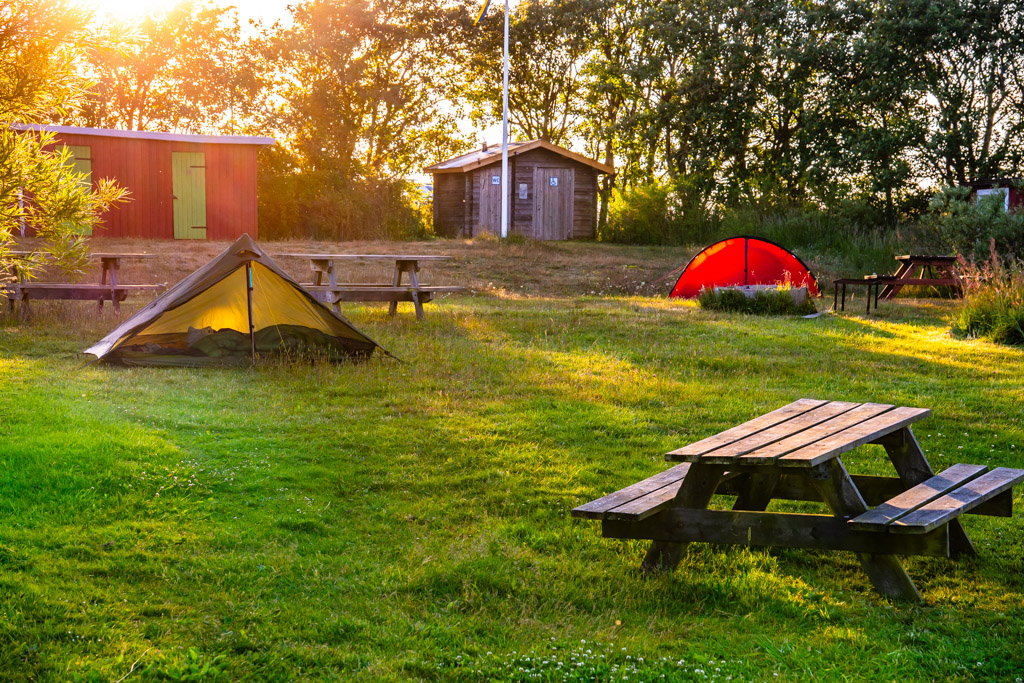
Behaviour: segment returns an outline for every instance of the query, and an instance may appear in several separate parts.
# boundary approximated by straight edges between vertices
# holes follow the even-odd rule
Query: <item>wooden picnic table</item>
[[[573,517],[601,520],[604,537],[653,541],[642,565],[644,570],[673,569],[687,542],[850,551],[856,553],[869,580],[880,593],[894,599],[922,600],[921,594],[895,555],[958,557],[976,553],[958,518],[964,513],[1003,516],[1012,515],[1012,486],[1024,479],[1024,470],[957,464],[935,475],[909,426],[931,414],[928,409],[879,404],[802,399],[725,431],[667,453],[666,459],[683,463],[572,510]],[[850,475],[839,456],[864,444],[882,444],[898,476]],[[766,511],[771,500],[823,501],[832,514],[792,514]],[[736,496],[731,510],[707,509],[715,494]]]
[[[122,259],[150,259],[157,258],[156,254],[132,252],[122,253],[94,252],[89,254],[90,258],[101,261],[100,278],[99,284],[60,282],[43,282],[26,280],[16,268],[12,268],[11,273],[18,279],[7,285],[6,291],[10,306],[13,310],[14,300],[21,300],[24,314],[28,314],[28,301],[35,299],[96,300],[98,304],[98,309],[102,310],[104,300],[110,300],[116,314],[120,315],[120,303],[132,292],[159,290],[166,288],[166,284],[123,284],[117,281]],[[19,257],[27,257],[39,252],[25,251],[13,251],[9,254]]]
[[[417,319],[421,321],[424,317],[423,304],[428,303],[436,294],[466,291],[464,286],[437,286],[421,284],[418,277],[421,263],[450,260],[454,257],[443,255],[326,254],[307,253],[285,253],[277,256],[308,260],[314,276],[314,283],[302,283],[304,287],[320,299],[332,305],[335,312],[340,313],[340,301],[377,301],[389,303],[389,317],[395,317],[397,310],[397,303],[403,301],[413,303]],[[337,281],[336,263],[395,263],[392,283],[346,283]],[[408,275],[408,284],[401,284],[404,273]]]
[[[893,276],[894,281],[885,285],[882,289],[879,298],[890,301],[904,286],[912,285],[933,286],[950,286],[962,294],[962,285],[954,267],[958,257],[945,255],[901,255],[894,258],[900,264],[896,272]],[[915,278],[914,274],[915,268],[919,271]]]

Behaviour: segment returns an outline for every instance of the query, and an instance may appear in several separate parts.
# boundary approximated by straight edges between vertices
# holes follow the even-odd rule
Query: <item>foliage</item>
[[[699,301],[702,308],[713,311],[734,312],[763,315],[806,315],[816,313],[815,305],[808,296],[799,305],[795,301],[788,287],[781,287],[777,290],[758,291],[753,297],[748,297],[741,291],[734,289],[724,289],[708,288],[701,291]]]
[[[509,113],[510,135],[531,139],[543,139],[569,148],[577,136],[582,106],[581,92],[585,81],[584,71],[592,46],[592,3],[587,0],[528,0],[516,4],[510,19],[510,26],[509,65]],[[470,72],[465,95],[472,108],[472,120],[478,124],[500,121],[502,117],[503,35],[504,11],[495,6],[476,32],[469,65]]]
[[[39,236],[56,262],[69,274],[75,275],[85,257],[84,243],[77,235],[91,229],[107,206],[125,194],[109,181],[98,181],[95,191],[83,176],[72,169],[66,148],[54,148],[53,136],[26,129],[25,124],[39,123],[68,110],[82,83],[73,69],[87,36],[83,27],[89,19],[82,11],[57,0],[38,2],[11,0],[0,5],[0,88],[0,113],[5,124],[0,130],[0,272],[6,277],[11,267],[17,268],[22,275],[31,276],[39,261],[28,259],[12,259],[8,252],[15,235],[25,232]]]
[[[193,133],[224,131],[235,132],[239,124],[238,117],[245,112],[257,86],[246,66],[246,56],[237,19],[232,10],[200,1],[185,0],[161,14],[144,17],[136,23],[115,20],[101,27],[99,35],[88,51],[85,74],[93,81],[74,120],[85,126],[137,130],[179,131]]]
[[[964,282],[964,304],[953,316],[952,332],[957,336],[985,338],[998,343],[1024,346],[1024,261],[1000,257],[993,247],[988,260],[976,265],[962,263],[960,269]]]
[[[368,179],[347,179],[337,172],[328,171],[280,174],[261,169],[258,194],[261,235],[266,239],[308,238],[338,240],[371,239],[406,239],[426,236],[431,230],[431,212],[423,210],[423,200],[417,188],[404,181]]]
[[[929,210],[922,222],[935,234],[945,248],[963,256],[969,261],[980,263],[985,261],[993,248],[997,253],[1017,258],[1024,258],[1024,212],[1006,212],[1004,207],[1005,195],[997,192],[971,200],[970,188],[956,187],[943,187],[936,193],[929,205]]]

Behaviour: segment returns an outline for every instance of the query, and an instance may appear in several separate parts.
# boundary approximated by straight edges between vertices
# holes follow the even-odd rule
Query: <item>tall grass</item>
[[[963,262],[960,269],[964,280],[964,305],[954,317],[952,328],[954,334],[963,337],[980,337],[999,343],[1024,346],[1024,262],[1011,258],[1000,258],[992,242],[989,259],[978,265]]]

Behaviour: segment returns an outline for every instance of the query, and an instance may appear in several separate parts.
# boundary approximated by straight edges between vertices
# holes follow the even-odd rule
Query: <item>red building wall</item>
[[[206,180],[207,240],[232,240],[245,233],[258,238],[256,158],[259,145],[203,143],[64,133],[57,133],[56,138],[58,144],[90,147],[93,183],[102,178],[110,178],[130,192],[129,200],[112,207],[103,218],[102,226],[95,229],[92,236],[159,238],[174,239],[171,152],[201,152],[205,154]]]

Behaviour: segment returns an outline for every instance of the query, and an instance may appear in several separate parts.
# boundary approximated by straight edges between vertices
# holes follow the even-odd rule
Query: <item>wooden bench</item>
[[[1024,470],[1008,468],[996,468],[991,470],[981,465],[957,464],[848,522],[855,529],[900,533],[926,533],[943,525],[965,513],[974,513],[1008,517],[1012,515],[1012,487],[1024,480]],[[985,502],[998,500],[998,504],[980,512],[976,512]]]
[[[13,311],[15,301],[22,301],[22,315],[27,317],[29,313],[28,303],[32,300],[90,300],[100,302],[111,300],[115,313],[120,313],[119,303],[125,300],[129,294],[147,291],[158,291],[166,288],[166,284],[119,284],[115,285],[72,283],[38,282],[29,281],[8,283],[5,287],[4,293],[8,299],[10,309]]]

